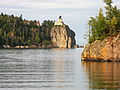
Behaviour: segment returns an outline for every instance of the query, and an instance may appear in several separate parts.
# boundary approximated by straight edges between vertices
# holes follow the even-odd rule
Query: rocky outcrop
[[[101,41],[99,40],[96,41],[91,44],[86,45],[86,46],[82,54],[82,60],[87,61],[114,61],[112,62],[116,61],[120,61],[120,34],[119,34],[115,36],[113,36],[107,37],[107,38]]]
[[[24,48],[76,48],[76,45],[75,34],[67,25],[63,25],[61,26],[58,25],[54,26],[51,30],[50,28],[50,32],[49,32],[51,40],[47,42],[43,42],[38,45],[23,46],[20,45],[13,47],[9,45],[3,45],[3,48],[19,48],[17,49],[21,48],[19,49]]]
[[[68,26],[64,25],[62,26],[55,26],[51,29],[51,33],[50,34],[52,43],[53,43],[57,46],[55,47],[64,48],[74,48],[74,47],[76,44],[75,38],[75,34]]]

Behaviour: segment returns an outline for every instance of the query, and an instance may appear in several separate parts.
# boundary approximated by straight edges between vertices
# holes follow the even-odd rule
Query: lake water
[[[112,89],[110,88],[116,89],[120,88],[120,63],[112,63],[92,62],[81,62],[81,57],[80,55],[83,49],[0,49],[0,90],[49,90],[81,90],[100,89]]]

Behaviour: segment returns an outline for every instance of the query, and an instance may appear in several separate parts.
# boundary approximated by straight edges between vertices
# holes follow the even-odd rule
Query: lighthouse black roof
[[[62,19],[62,16],[60,14],[59,19]]]

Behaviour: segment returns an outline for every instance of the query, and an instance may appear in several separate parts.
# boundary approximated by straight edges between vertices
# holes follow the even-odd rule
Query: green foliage
[[[90,18],[88,25],[89,23],[89,43],[91,43],[95,41],[96,40],[102,40],[108,36],[113,35],[115,35],[119,33],[120,31],[120,9],[117,9],[117,6],[114,6],[113,8],[112,4],[112,0],[104,0],[104,2],[105,2],[107,6],[105,7],[106,11],[106,15],[104,15],[102,9],[99,10],[99,12],[98,16],[94,17],[96,18],[92,17],[91,16],[91,20]]]
[[[35,43],[38,45],[40,43],[40,39],[39,34],[38,32],[37,35],[35,37]]]
[[[54,25],[54,21],[50,20],[47,20],[43,21],[41,28],[41,38],[42,42],[49,41],[51,41],[50,32],[51,29]]]
[[[8,15],[1,13],[0,18],[0,47],[3,47],[3,45],[9,45],[13,47],[16,46],[20,45],[19,46],[23,45],[21,46],[29,45],[27,46],[32,45],[39,45],[43,42],[45,41],[49,42],[51,40],[50,35],[50,29],[54,26],[54,22],[49,20],[47,21],[46,19],[42,24],[42,26],[37,25],[39,24],[39,22],[35,20],[36,21],[33,21],[23,20],[22,15],[19,17],[12,15]]]
[[[104,0],[104,1],[107,5],[111,5],[112,1],[113,0]]]

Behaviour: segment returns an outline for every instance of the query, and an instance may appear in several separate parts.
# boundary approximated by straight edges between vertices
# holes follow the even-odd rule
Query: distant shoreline
[[[79,47],[70,48],[66,48],[62,47],[64,48],[60,47],[32,47],[24,48],[26,47],[22,48],[10,47],[8,48],[0,47],[0,49],[72,49],[81,48],[85,48],[81,46]]]
[[[4,47],[0,47],[0,49],[46,49],[59,48],[68,48],[66,47],[60,47],[52,45],[45,45],[39,46],[35,45],[27,46],[18,46],[20,45],[16,46],[4,45],[2,46]],[[72,48],[84,48],[84,46],[81,46],[77,45]]]
[[[33,48],[33,46],[22,46],[16,47],[18,46],[14,47],[10,47],[12,46],[6,47],[0,47],[0,49],[47,49],[56,48],[60,48],[58,47],[51,47],[39,46],[35,46],[35,44]]]

